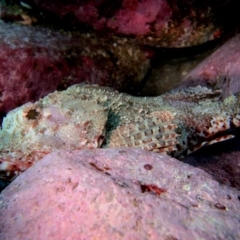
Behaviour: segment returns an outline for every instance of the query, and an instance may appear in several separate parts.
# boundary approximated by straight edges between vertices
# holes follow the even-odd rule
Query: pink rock
[[[54,14],[62,20],[63,24],[69,22],[77,26],[81,23],[91,27],[97,31],[130,36],[137,36],[141,42],[152,46],[165,47],[177,47],[190,46],[202,43],[217,38],[221,36],[223,27],[222,18],[226,16],[229,3],[220,1],[216,2],[202,1],[154,0],[118,0],[113,2],[108,0],[95,1],[91,0],[80,1],[72,0],[67,2],[61,1],[34,0],[38,9],[50,15]],[[50,16],[48,21],[52,21]]]
[[[240,229],[239,225],[240,213],[239,191],[219,184],[203,171],[180,162],[167,156],[136,149],[99,149],[95,150],[74,151],[70,152],[58,151],[47,156],[20,176],[0,194],[0,239],[88,239],[184,239],[240,239]]]
[[[141,50],[138,45],[125,39],[114,38],[97,38],[92,34],[80,34],[76,36],[69,33],[63,33],[39,27],[29,27],[4,23],[0,21],[0,112],[6,112],[20,105],[30,101],[35,101],[53,91],[57,89],[64,89],[73,84],[81,82],[86,82],[109,86],[122,90],[128,87],[137,88],[148,70],[149,66],[149,60],[146,52]]]
[[[190,164],[203,170],[211,175],[215,179],[222,184],[233,187],[240,190],[240,138],[238,135],[237,137],[224,143],[224,142],[217,145],[213,146],[203,149],[197,153],[188,156],[184,158],[184,162]]]
[[[239,34],[227,42],[208,57],[203,61],[196,67],[191,71],[189,73],[185,78],[183,84],[180,85],[180,88],[199,85],[206,86],[220,87],[223,91],[223,96],[225,97],[232,94],[236,93],[240,91],[240,83],[239,85],[240,77],[240,34]]]

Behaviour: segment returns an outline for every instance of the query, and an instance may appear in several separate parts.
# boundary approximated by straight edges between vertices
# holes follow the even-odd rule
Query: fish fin
[[[218,137],[208,141],[201,142],[201,143],[190,148],[186,151],[182,153],[176,158],[181,159],[182,159],[186,156],[193,153],[198,150],[204,147],[208,146],[221,142],[231,139],[235,137],[234,135],[228,134],[230,135],[226,135]]]

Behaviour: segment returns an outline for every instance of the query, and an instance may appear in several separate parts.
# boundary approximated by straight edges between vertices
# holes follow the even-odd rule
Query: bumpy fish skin
[[[240,126],[240,94],[233,95],[227,98],[223,101],[220,101],[221,95],[221,90],[213,90],[199,86],[178,91],[173,91],[157,97],[136,97],[121,93],[118,93],[108,88],[100,88],[97,86],[87,86],[79,89],[80,92],[95,99],[99,103],[103,104],[108,107],[109,115],[107,125],[106,145],[103,147],[138,147],[157,152],[166,152],[175,157],[180,158],[202,147],[234,137],[230,131]]]
[[[35,103],[29,103],[10,112],[4,120],[0,136],[0,174],[2,178],[12,179],[48,153],[58,149],[74,150],[104,147],[104,148],[125,147],[137,147],[156,152],[165,152],[175,157],[180,158],[204,146],[234,137],[229,131],[240,126],[240,94],[229,96],[224,101],[220,101],[221,91],[213,91],[207,88],[198,87],[172,92],[156,97],[136,97],[121,93],[108,88],[91,85],[78,84],[71,87],[65,91],[53,93]]]

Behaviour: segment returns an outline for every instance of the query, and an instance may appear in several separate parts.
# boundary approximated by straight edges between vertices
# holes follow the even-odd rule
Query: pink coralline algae
[[[224,98],[225,97],[240,91],[239,76],[240,78],[240,34],[239,34],[228,41],[203,61],[196,67],[191,71],[189,73],[185,78],[179,88],[185,88],[185,87],[201,85],[204,86],[209,86],[222,89]]]
[[[43,11],[48,16],[53,14],[61,20],[63,24],[69,23],[78,26],[82,24],[100,32],[112,34],[124,35],[137,37],[140,42],[148,45],[160,47],[179,47],[196,45],[220,37],[224,29],[223,20],[227,10],[229,3],[223,0],[210,2],[209,1],[163,0],[118,0],[113,2],[109,0],[94,1],[90,0],[80,1],[74,0],[66,2],[39,0],[35,0],[36,6],[39,11]]]
[[[240,219],[240,191],[221,185],[208,174],[199,169],[190,166],[168,156],[149,152],[139,149],[103,149],[76,151],[58,151],[50,154],[20,176],[0,194],[0,239],[47,239],[51,240],[78,239],[207,239],[213,240],[222,239],[240,239],[239,223]],[[150,164],[153,168],[149,171],[143,166]]]
[[[111,86],[121,90],[128,88],[137,88],[147,72],[150,66],[147,52],[141,50],[139,46],[133,42],[125,38],[97,38],[93,33],[79,34],[76,36],[70,33],[56,31],[35,26],[22,26],[15,24],[10,24],[0,21],[0,112],[6,112],[29,101],[35,101],[53,91],[57,89],[62,90],[75,83],[83,82],[94,83],[101,85]]]

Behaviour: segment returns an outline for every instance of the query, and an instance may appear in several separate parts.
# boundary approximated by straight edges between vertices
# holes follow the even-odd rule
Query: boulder
[[[184,158],[184,162],[193,166],[201,169],[208,173],[215,179],[222,184],[233,187],[240,190],[240,136],[239,131],[235,134],[237,135],[234,139],[204,148],[194,154],[188,156]]]
[[[4,23],[0,20],[0,113],[2,114],[27,102],[35,101],[56,90],[62,90],[73,84],[83,82],[114,87],[119,90],[133,89],[136,91],[145,75],[148,71],[150,65],[147,51],[141,49],[136,43],[125,38],[119,38],[115,37],[107,38],[97,38],[93,33],[80,34],[53,30],[36,26],[21,26],[17,24]]]
[[[107,239],[217,239],[240,239],[240,210],[239,191],[220,184],[208,174],[199,169],[180,162],[168,156],[149,152],[139,149],[124,148],[122,149],[103,149],[76,151],[59,151],[49,154],[14,180],[0,195],[0,239],[7,239]]]
[[[225,97],[240,91],[240,38],[240,33],[233,38],[228,41],[224,44],[208,57],[204,60],[191,71],[190,71],[184,79],[182,84],[180,84],[179,88],[183,88],[191,86],[195,86],[199,85],[222,89],[223,93],[223,97]]]
[[[83,1],[73,0],[67,2],[61,1],[57,1],[35,0],[31,7],[44,13],[49,22],[53,22],[51,16],[55,16],[62,21],[62,25],[70,24],[76,26],[87,26],[99,32],[128,36],[137,37],[141,43],[157,47],[185,47],[200,44],[220,37],[224,31],[229,28],[229,22],[227,29],[225,23],[231,19],[235,11],[232,1],[219,0],[215,1],[203,1],[195,0],[191,1],[185,0],[144,0],[140,1],[134,0],[118,0],[113,2],[110,0],[103,0],[99,1],[87,0]],[[234,24],[230,27],[234,28]]]

